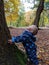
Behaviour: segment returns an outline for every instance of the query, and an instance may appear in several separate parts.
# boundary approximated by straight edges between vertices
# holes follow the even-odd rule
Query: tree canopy
[[[14,21],[18,18],[18,14],[19,8],[18,7],[20,4],[20,0],[4,0],[5,5],[4,3],[5,8],[6,20],[10,21]]]

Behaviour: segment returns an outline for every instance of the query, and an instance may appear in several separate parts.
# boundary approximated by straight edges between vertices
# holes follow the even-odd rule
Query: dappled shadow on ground
[[[36,43],[37,47],[37,54],[39,61],[40,64],[38,65],[49,65],[49,29],[41,29],[40,31],[39,29],[37,36],[36,34],[37,39]],[[16,36],[22,33],[23,30],[24,32],[24,29],[12,28],[10,28],[10,32],[12,36]],[[25,50],[22,44],[18,45],[17,45],[19,49],[20,49],[25,52]]]

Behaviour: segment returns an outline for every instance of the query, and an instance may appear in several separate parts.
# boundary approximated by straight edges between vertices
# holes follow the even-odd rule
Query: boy
[[[12,37],[12,39],[7,41],[9,42],[7,43],[14,44],[16,41],[16,43],[21,42],[22,42],[23,45],[26,51],[28,57],[31,64],[32,65],[38,65],[38,61],[36,53],[37,50],[36,49],[37,47],[34,42],[36,41],[36,37],[33,36],[36,35],[38,31],[38,28],[34,25],[31,26],[27,27],[26,29],[21,35],[16,37]],[[29,65],[30,65],[30,64],[29,63]]]

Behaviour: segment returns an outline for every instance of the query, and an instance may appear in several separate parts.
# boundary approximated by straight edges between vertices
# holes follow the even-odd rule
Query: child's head
[[[27,30],[28,30],[35,35],[36,35],[38,31],[38,27],[37,29],[36,25],[32,25],[28,27]]]

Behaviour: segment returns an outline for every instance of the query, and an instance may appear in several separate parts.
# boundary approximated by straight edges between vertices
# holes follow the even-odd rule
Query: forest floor
[[[37,36],[36,34],[37,39],[36,43],[37,47],[37,55],[39,59],[39,65],[49,65],[49,29],[40,29],[38,32]],[[20,34],[21,34],[24,29],[20,29],[22,30],[15,28],[10,28],[10,32],[12,36],[16,36]],[[22,44],[18,45],[20,44],[17,45],[19,49],[21,49],[24,53],[25,51],[25,50]]]

